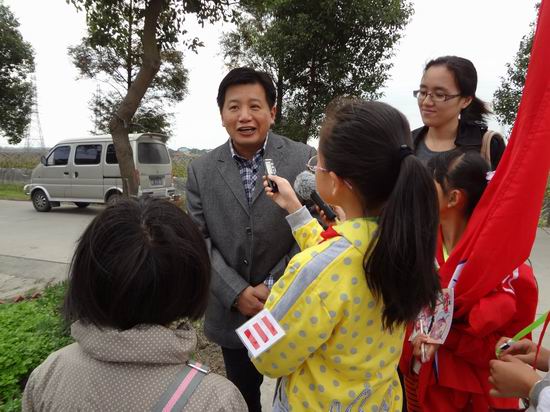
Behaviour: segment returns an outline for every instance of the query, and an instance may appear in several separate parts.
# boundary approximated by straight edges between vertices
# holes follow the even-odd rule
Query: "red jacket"
[[[433,360],[422,365],[418,379],[417,395],[419,403],[428,411],[437,410],[441,406],[425,404],[426,394],[432,385],[437,385],[460,392],[466,397],[468,393],[484,397],[487,405],[499,408],[513,408],[518,406],[518,399],[493,398],[488,395],[490,387],[488,382],[489,372],[489,361],[495,357],[495,345],[502,336],[512,336],[532,322],[535,317],[538,298],[538,289],[531,267],[524,263],[510,275],[504,276],[496,288],[473,305],[468,313],[459,318],[454,318],[451,330],[444,344],[439,347],[436,356],[436,365]],[[408,328],[400,364],[400,371],[406,376],[412,373],[412,344],[407,340],[411,332]],[[437,260],[440,266],[444,265],[441,241],[438,241]],[[431,403],[435,398],[430,395]]]

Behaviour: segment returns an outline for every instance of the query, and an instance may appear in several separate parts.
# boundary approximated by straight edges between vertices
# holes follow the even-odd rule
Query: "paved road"
[[[531,253],[531,262],[538,282],[539,290],[538,315],[550,310],[550,228],[543,229],[539,229],[534,246]],[[546,347],[550,347],[550,331],[547,331],[544,338],[544,344]],[[539,333],[541,329],[539,328],[534,333],[534,338],[538,339]]]
[[[5,299],[35,289],[41,289],[47,282],[65,278],[76,241],[89,222],[102,210],[102,206],[91,206],[86,209],[79,209],[72,205],[65,205],[48,213],[39,213],[34,210],[30,202],[10,201],[0,200],[0,299]],[[550,309],[550,230],[539,229],[531,256],[531,260],[539,283],[539,314]],[[274,381],[266,378],[263,388],[262,401],[265,411],[270,412]],[[550,346],[550,331],[545,337],[545,345]]]
[[[89,222],[102,210],[102,206],[91,206],[85,209],[80,209],[73,205],[64,205],[47,213],[37,213],[30,202],[0,200],[0,299],[8,299],[36,289],[40,289],[48,282],[66,278],[68,266],[74,250],[75,242]]]

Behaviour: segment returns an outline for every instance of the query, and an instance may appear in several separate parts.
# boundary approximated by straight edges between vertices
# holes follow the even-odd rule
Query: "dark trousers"
[[[227,377],[239,390],[243,396],[246,402],[250,412],[261,412],[260,387],[263,381],[263,376],[257,370],[249,358],[248,353],[246,349],[231,349],[222,347],[222,351],[226,370]]]

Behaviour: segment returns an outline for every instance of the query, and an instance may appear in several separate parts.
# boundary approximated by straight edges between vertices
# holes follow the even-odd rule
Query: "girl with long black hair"
[[[282,377],[274,401],[274,411],[331,410],[378,410],[401,411],[402,393],[396,369],[401,350],[405,324],[415,318],[422,307],[433,305],[440,286],[433,263],[437,224],[437,200],[434,184],[426,169],[412,154],[409,126],[406,118],[398,111],[385,103],[346,99],[333,104],[321,131],[319,154],[307,164],[315,172],[317,189],[326,202],[341,205],[347,220],[325,230],[300,203],[288,182],[278,176],[267,176],[278,185],[278,193],[265,185],[266,194],[289,213],[287,219],[302,251],[291,260],[283,276],[274,286],[265,306],[285,331],[285,336],[253,361],[260,372],[273,377]]]

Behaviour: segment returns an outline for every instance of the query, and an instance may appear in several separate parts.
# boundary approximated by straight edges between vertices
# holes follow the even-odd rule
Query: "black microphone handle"
[[[337,216],[333,209],[322,199],[315,189],[311,194],[311,198],[324,213],[327,219],[331,221],[334,221],[337,217]]]

